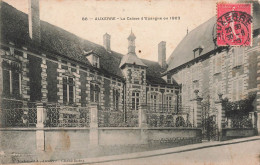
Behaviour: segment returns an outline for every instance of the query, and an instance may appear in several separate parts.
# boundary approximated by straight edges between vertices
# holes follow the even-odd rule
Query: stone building
[[[0,51],[1,77],[1,103],[2,109],[10,109],[18,107],[33,107],[35,103],[39,102],[49,104],[57,104],[75,107],[89,107],[91,102],[96,102],[101,110],[121,111],[125,113],[127,111],[138,111],[140,105],[145,104],[158,109],[165,107],[167,111],[175,112],[177,103],[176,94],[179,86],[175,83],[168,83],[161,77],[161,73],[166,72],[166,46],[163,42],[158,45],[158,57],[159,61],[155,62],[139,58],[135,52],[135,36],[132,31],[128,38],[128,53],[123,55],[112,50],[110,46],[111,36],[107,33],[103,35],[103,41],[104,45],[99,45],[87,40],[85,40],[60,28],[40,20],[39,13],[39,4],[38,0],[31,0],[29,3],[29,13],[28,15],[16,9],[4,2],[1,2],[1,47]]]
[[[259,86],[259,77],[260,41],[260,20],[259,22],[260,14],[260,6],[258,2],[252,2],[253,6],[253,23],[252,46],[248,47],[218,47],[216,44],[216,20],[215,16],[199,26],[187,34],[174,50],[167,61],[168,65],[167,71],[165,74],[169,80],[174,79],[179,84],[181,89],[180,92],[181,99],[182,104],[189,105],[193,104],[192,100],[194,97],[194,91],[199,90],[199,96],[203,98],[202,102],[206,109],[208,108],[209,115],[217,115],[216,104],[219,100],[219,95],[231,102],[237,102],[254,96],[255,98],[253,103],[254,107],[249,111],[257,112],[259,118],[260,106],[260,102],[259,97],[260,93]],[[258,123],[258,129],[259,127],[259,121]]]
[[[74,35],[60,28],[40,20],[39,13],[39,0],[29,0],[29,15],[15,9],[5,2],[1,2],[1,18],[0,79],[1,105],[2,109],[11,109],[19,107],[27,108],[33,107],[39,102],[49,105],[55,105],[71,107],[84,107],[88,109],[91,103],[97,103],[99,111],[120,112],[121,116],[116,118],[132,119],[137,116],[142,104],[148,106],[148,113],[161,112],[155,118],[166,122],[168,126],[173,126],[172,121],[186,121],[186,127],[189,119],[189,124],[198,127],[205,121],[202,116],[204,112],[211,116],[217,116],[220,124],[225,124],[226,120],[223,109],[219,109],[219,96],[226,98],[231,102],[235,102],[255,96],[251,115],[251,119],[255,119],[252,115],[260,114],[259,68],[259,43],[260,23],[258,19],[260,15],[259,4],[253,1],[253,43],[251,47],[218,47],[215,42],[216,18],[214,17],[199,26],[186,35],[173,52],[166,64],[166,43],[163,41],[158,44],[158,61],[155,62],[139,58],[135,52],[136,37],[132,31],[128,38],[128,53],[123,55],[112,50],[110,45],[111,37],[108,33],[103,35],[103,45],[99,45]],[[182,115],[185,110],[184,106],[188,106],[186,115]],[[152,115],[148,116],[150,121],[154,120]],[[65,112],[74,115],[71,111]],[[260,127],[258,119],[258,129]]]

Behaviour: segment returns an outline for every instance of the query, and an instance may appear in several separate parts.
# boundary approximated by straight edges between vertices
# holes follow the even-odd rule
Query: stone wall
[[[76,130],[70,129],[65,130],[61,129],[56,129],[58,130],[46,130],[45,133],[45,151],[51,153],[51,152],[60,151],[69,151],[80,150],[84,150],[89,147],[90,143],[89,138],[89,129],[74,129]]]
[[[98,128],[98,132],[97,137],[98,142],[97,146],[125,146],[143,144],[148,144],[157,141],[162,141],[159,143],[169,143],[169,140],[178,140],[185,139],[196,140],[189,143],[201,142],[201,130],[193,128],[186,129],[180,128],[169,128],[151,129],[129,128],[124,128]],[[86,128],[78,129],[69,128],[67,129],[63,128],[51,129],[46,128],[44,131],[44,151],[50,154],[56,151],[72,151],[89,150],[93,145],[90,139],[91,129]],[[37,143],[36,135],[37,129],[7,129],[3,130],[0,130],[0,145],[1,147],[0,152],[2,151],[7,154],[13,152],[23,154],[34,154],[37,150]]]
[[[228,129],[223,129],[222,131],[222,135],[221,140],[228,140],[238,138],[248,137],[256,135],[256,129],[252,128],[226,128]]]
[[[0,130],[0,152],[3,151],[6,153],[11,153],[13,152],[23,154],[29,154],[33,153],[37,150],[36,141],[36,132],[37,131],[28,129],[26,130],[14,130],[10,129],[8,130]]]

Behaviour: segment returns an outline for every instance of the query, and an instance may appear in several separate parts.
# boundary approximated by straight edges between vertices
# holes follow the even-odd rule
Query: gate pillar
[[[138,117],[139,121],[138,124],[139,122],[139,127],[142,128],[146,128],[147,126],[147,113],[146,115],[147,111],[147,105],[143,104],[141,104],[141,108],[140,106]]]
[[[195,93],[195,97],[192,101],[191,99],[192,102],[193,110],[191,117],[192,117],[191,121],[192,120],[194,128],[195,127],[201,127],[202,125],[202,108],[201,103],[202,99],[199,95],[198,97],[199,90],[195,90],[194,93]]]
[[[222,130],[224,126],[225,122],[225,112],[222,105],[223,101],[222,96],[222,94],[218,94],[219,97],[217,101],[215,101],[215,105],[217,112],[217,126],[218,128],[219,140],[223,139],[222,138]]]
[[[258,55],[257,58],[257,87],[258,91],[257,89],[256,104],[257,107],[256,118],[257,116],[256,121],[258,135],[260,135],[260,55]],[[257,44],[259,45],[260,43],[259,39]],[[260,53],[259,49],[258,48],[257,52]]]
[[[92,104],[91,102],[90,109],[90,131],[89,135],[90,143],[91,147],[95,147],[98,146],[99,141],[98,134],[98,104],[94,102]]]
[[[37,127],[36,134],[36,142],[37,150],[40,151],[44,151],[45,149],[45,134],[43,129],[44,127],[44,123],[46,119],[47,113],[46,115],[46,110],[43,104],[44,103],[37,103],[37,120],[36,129]]]

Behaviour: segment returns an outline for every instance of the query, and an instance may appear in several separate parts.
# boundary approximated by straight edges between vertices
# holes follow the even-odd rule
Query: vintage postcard
[[[260,1],[251,0],[124,0],[1,0],[0,5],[0,164],[45,164],[79,164],[130,165],[134,164],[145,165],[210,165],[259,165],[260,161],[260,17]]]

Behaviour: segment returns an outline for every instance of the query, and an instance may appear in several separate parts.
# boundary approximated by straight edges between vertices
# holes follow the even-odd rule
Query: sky
[[[216,0],[156,0],[132,0],[134,1],[126,0],[44,0],[40,0],[40,19],[62,28],[82,38],[98,44],[103,45],[103,34],[107,33],[111,35],[111,49],[122,54],[126,54],[128,45],[127,38],[132,30],[136,37],[136,52],[139,57],[150,60],[157,61],[158,57],[158,43],[162,41],[166,41],[166,56],[168,58],[178,44],[187,34],[187,28],[189,32],[212,17],[216,15]],[[2,0],[23,12],[28,13],[28,0]],[[150,21],[141,20],[142,17],[157,17],[168,18],[168,20],[148,20]],[[113,17],[120,18],[112,21],[104,20],[95,20],[96,17]],[[170,20],[170,17],[180,17],[180,20]],[[138,20],[127,20],[128,17],[140,18]],[[86,17],[89,19],[83,21],[81,17]],[[126,20],[120,20],[125,18]]]

